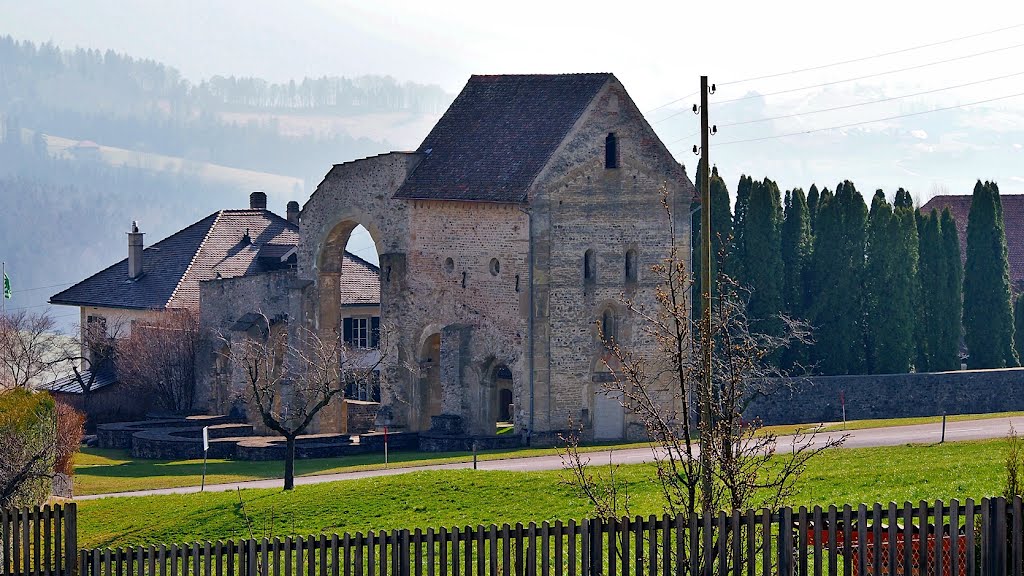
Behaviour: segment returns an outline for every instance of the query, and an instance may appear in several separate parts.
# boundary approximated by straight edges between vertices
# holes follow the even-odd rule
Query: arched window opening
[[[617,137],[614,132],[607,134],[605,145],[605,165],[606,169],[613,169],[618,168],[618,146]]]
[[[584,282],[591,283],[596,280],[596,256],[593,249],[589,249],[584,253],[583,272]]]
[[[613,310],[609,308],[604,310],[601,317],[601,325],[600,323],[601,332],[600,336],[603,343],[607,345],[612,345],[616,339],[616,318]]]
[[[637,251],[634,249],[630,249],[626,251],[625,260],[625,279],[627,283],[632,283],[637,281]]]

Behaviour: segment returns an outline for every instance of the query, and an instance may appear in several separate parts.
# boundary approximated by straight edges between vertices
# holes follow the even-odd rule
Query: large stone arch
[[[381,327],[388,332],[384,360],[380,368],[381,394],[380,424],[403,428],[410,423],[413,373],[406,366],[407,361],[415,357],[413,337],[404,329],[411,317],[406,271],[406,258],[409,240],[409,208],[405,200],[394,200],[394,194],[419,160],[418,154],[391,153],[334,166],[307,201],[300,214],[300,238],[297,253],[299,282],[297,288],[300,295],[293,303],[293,316],[319,332],[322,337],[336,337],[341,317],[339,291],[344,278],[341,264],[345,248],[353,230],[360,224],[368,231],[376,246],[380,267],[380,309]],[[330,418],[324,418],[324,427],[330,428]]]

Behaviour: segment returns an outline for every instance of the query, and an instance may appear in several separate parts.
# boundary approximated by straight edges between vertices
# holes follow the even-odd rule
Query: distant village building
[[[79,307],[82,342],[86,341],[86,331],[97,329],[111,338],[128,336],[134,323],[156,321],[161,313],[171,310],[188,310],[200,316],[200,285],[203,281],[261,275],[295,266],[298,226],[266,209],[266,194],[253,192],[248,209],[218,211],[148,247],[143,246],[143,234],[135,222],[127,236],[127,258],[51,297],[50,303]],[[93,377],[86,368],[80,379],[93,382],[88,410],[94,422],[133,418],[153,409],[146,399],[118,389],[116,365]],[[376,267],[346,252],[345,262],[366,272],[358,285],[348,286],[349,298],[360,300],[359,317],[379,318],[379,296],[376,290]],[[72,375],[44,386],[72,404],[85,408],[79,378]],[[294,202],[289,205],[291,217],[297,221],[298,205]]]
[[[1011,282],[1016,293],[1024,290],[1024,194],[1000,195],[1002,206]],[[940,214],[947,207],[955,219],[959,237],[962,261],[966,262],[967,227],[972,199],[972,195],[936,195],[919,209],[924,214],[928,214],[934,209]]]

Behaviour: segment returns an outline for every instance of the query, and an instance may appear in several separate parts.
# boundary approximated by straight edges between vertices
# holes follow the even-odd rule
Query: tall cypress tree
[[[783,292],[783,310],[791,318],[803,320],[807,318],[805,287],[810,263],[812,240],[807,202],[802,189],[797,188],[786,194],[784,213],[781,234],[781,253],[784,271]],[[795,343],[782,353],[782,365],[788,369],[804,363],[808,360],[806,346]]]
[[[745,249],[747,244],[745,239],[747,223],[746,223],[749,200],[751,189],[754,183],[751,177],[742,174],[737,187],[737,197],[733,215],[733,241],[726,268],[728,273],[733,279],[742,284],[746,284],[744,265],[746,261]]]
[[[965,336],[971,368],[999,368],[1019,365],[1014,345],[1014,328],[1007,251],[1001,203],[997,185],[993,182],[979,182],[975,186],[968,221],[963,313]]]
[[[941,237],[941,286],[940,291],[942,298],[937,311],[936,324],[939,328],[939,332],[929,370],[938,371],[958,370],[961,365],[960,357],[961,339],[963,332],[963,263],[961,259],[960,242],[955,219],[949,209],[945,208],[942,212],[939,222],[939,229]]]
[[[725,183],[718,173],[717,167],[713,167],[710,181],[712,241],[712,268],[711,275],[714,287],[714,280],[729,249],[732,233],[732,218],[730,210],[730,200],[727,188]],[[693,251],[693,277],[692,290],[694,317],[700,317],[702,313],[700,245],[701,239],[701,217],[699,212],[694,212],[691,230],[691,235]]]
[[[919,264],[918,275],[922,295],[927,295],[920,300],[918,324],[920,328],[918,333],[917,342],[918,348],[916,366],[918,372],[934,371],[940,363],[935,359],[939,352],[943,318],[945,293],[947,289],[944,278],[945,268],[943,247],[938,213],[933,209],[930,214],[925,214],[919,218]]]
[[[748,314],[751,319],[751,326],[757,332],[777,335],[780,331],[780,314],[782,310],[783,270],[780,240],[780,224],[781,206],[779,189],[773,181],[766,178],[761,182],[753,182],[750,189],[748,203],[746,208],[743,255],[744,285],[751,290],[748,305]]]
[[[867,228],[865,286],[866,333],[868,368],[873,373],[903,373],[909,371],[916,356],[916,327],[918,283],[918,244],[917,225],[910,195],[901,189],[897,194],[894,205],[889,204],[881,190],[877,191],[873,199]]]
[[[846,181],[838,186],[834,195],[824,189],[819,200],[816,232],[814,236],[812,259],[812,302],[810,310],[816,338],[814,353],[823,374],[862,374],[865,367],[865,356],[863,310],[863,277],[867,208],[862,197],[851,182]]]
[[[819,191],[815,184],[812,184],[809,189],[807,196],[807,202],[808,216],[811,232],[813,234],[815,230],[817,216],[820,197]]]
[[[879,357],[885,354],[885,347],[890,343],[886,335],[892,331],[893,318],[889,314],[887,303],[891,296],[890,292],[891,272],[893,267],[891,245],[890,227],[893,217],[892,208],[887,201],[882,190],[877,190],[873,197],[869,214],[866,234],[865,251],[866,258],[864,278],[865,291],[866,339],[866,358],[869,371],[879,373],[878,366],[883,362]]]

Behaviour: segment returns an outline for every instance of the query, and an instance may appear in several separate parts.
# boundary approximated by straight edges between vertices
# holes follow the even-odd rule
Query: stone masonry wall
[[[944,414],[966,414],[1024,410],[1024,369],[1016,369],[961,371],[936,373],[818,377],[773,382],[774,386],[788,386],[771,395],[754,400],[745,412],[745,419],[759,418],[767,425],[842,421],[841,394],[845,396],[847,420],[862,419],[934,416]]]
[[[689,209],[694,189],[683,169],[665,149],[619,83],[613,81],[597,99],[562,149],[550,170],[543,175],[533,200],[537,287],[536,311],[540,321],[536,352],[536,430],[555,431],[568,429],[570,421],[584,426],[584,437],[592,437],[595,396],[604,392],[601,376],[607,357],[596,326],[606,309],[612,313],[615,339],[634,353],[651,357],[658,352],[655,343],[645,336],[625,309],[624,298],[649,306],[654,304],[654,291],[660,280],[651,273],[651,266],[663,262],[671,250],[670,218],[662,205],[662,193],[667,191],[675,225],[678,256],[689,262]],[[619,168],[605,169],[605,137],[613,131],[618,139]],[[626,252],[634,249],[638,257],[636,281],[627,281],[625,271]],[[624,415],[626,437],[641,438],[646,432],[628,414]],[[584,280],[584,254],[593,249],[596,263],[593,281]],[[672,396],[666,393],[662,401],[671,404]]]
[[[261,313],[272,319],[289,315],[291,307],[290,293],[296,278],[295,270],[281,270],[256,275],[202,282],[200,286],[200,319],[201,340],[197,356],[197,406],[208,413],[225,414],[242,410],[251,423],[261,426],[258,411],[246,410],[245,403],[248,393],[239,367],[227,362],[220,356],[226,340],[232,341],[243,335],[231,333],[231,328],[239,318],[249,313]]]
[[[449,326],[466,326],[464,349],[454,370],[442,370],[442,409],[445,414],[462,416],[470,433],[494,435],[497,401],[492,372],[498,365],[505,365],[513,372],[513,401],[518,407],[523,405],[525,367],[523,349],[527,330],[526,315],[528,291],[528,219],[521,206],[483,203],[417,201],[412,203],[411,244],[409,255],[409,289],[415,296],[410,312],[417,322],[410,327],[417,338],[416,354],[421,356],[424,342],[433,334],[442,333],[442,348],[456,343],[446,343],[443,328]],[[523,422],[520,413],[515,422]]]

